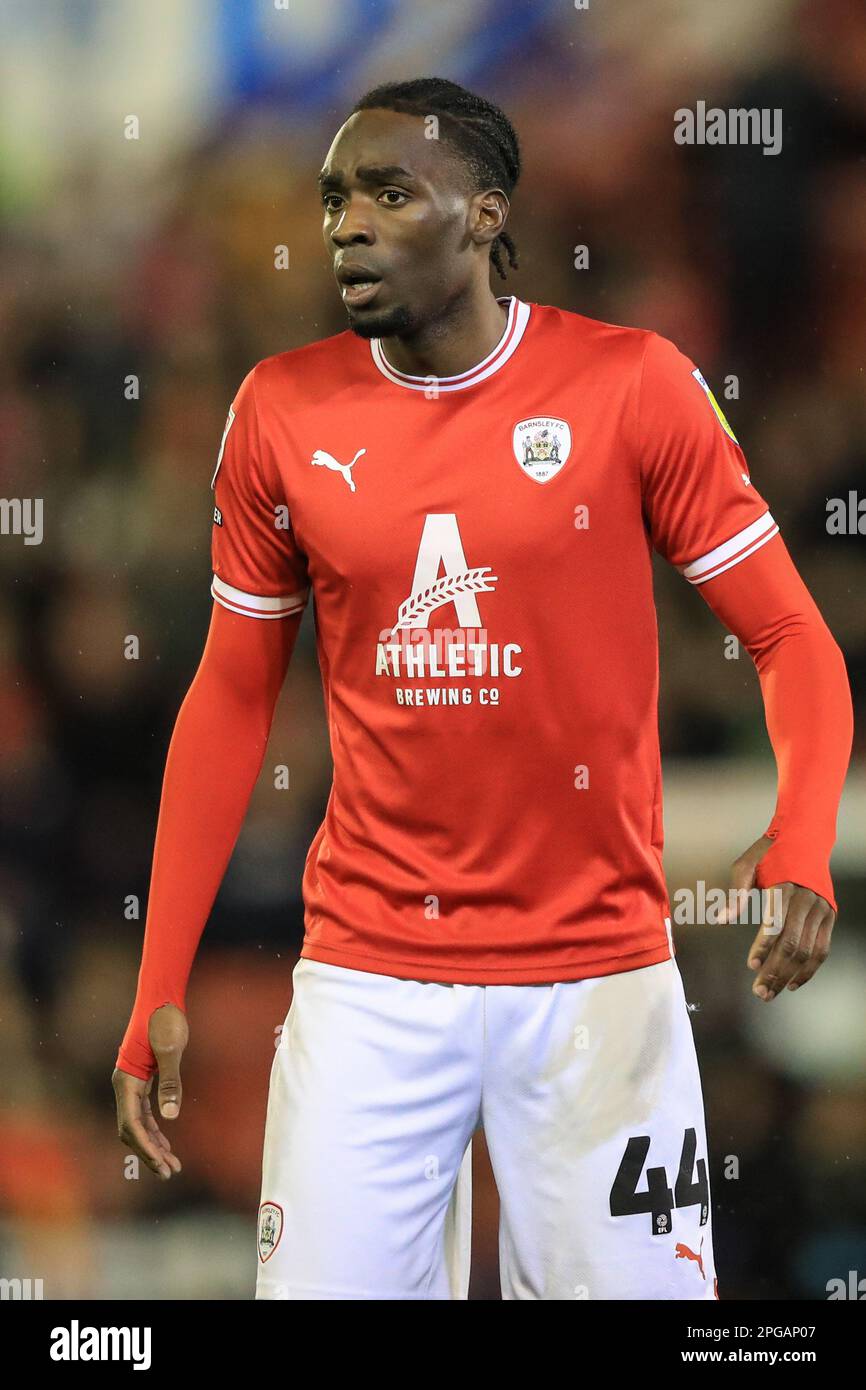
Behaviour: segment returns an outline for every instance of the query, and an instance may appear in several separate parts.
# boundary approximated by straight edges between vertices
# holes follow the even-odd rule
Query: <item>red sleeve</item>
[[[148,1022],[152,1011],[169,1001],[184,1010],[187,983],[197,947],[239,833],[265,753],[273,712],[309,593],[305,560],[296,544],[277,475],[268,474],[261,447],[254,369],[244,380],[230,407],[211,483],[215,496],[212,541],[214,610],[201,664],[178,714],[167,756],[154,850],[141,966],[133,1013],[117,1058],[117,1067],[146,1080],[157,1067],[148,1039]],[[281,623],[248,621],[252,619],[288,619]]]
[[[643,508],[654,547],[694,585],[727,628],[742,641],[758,669],[767,727],[778,768],[777,810],[765,833],[775,841],[758,866],[757,884],[762,889],[787,880],[812,889],[838,910],[828,865],[836,834],[836,819],[853,740],[853,707],[843,655],[798,573],[766,503],[752,483],[745,457],[720,407],[697,367],[668,340],[648,333],[637,405]]]
[[[295,542],[288,505],[275,470],[269,470],[261,443],[254,368],[246,377],[230,407],[212,481],[215,502],[212,541],[213,578],[211,592],[220,605],[246,616],[269,619],[281,618],[304,609],[309,593],[306,559]]]
[[[166,1002],[184,1009],[187,983],[197,947],[240,830],[265,753],[273,712],[301,621],[300,614],[283,623],[254,623],[215,604],[201,664],[180,709],[168,751],[156,833],[141,966],[134,1008],[115,1065],[145,1081],[157,1068],[147,1037],[150,1014]]]
[[[722,623],[742,641],[757,667],[764,704],[766,722],[778,769],[777,810],[765,832],[775,841],[758,866],[756,880],[759,889],[790,880],[823,896],[838,913],[829,864],[836,833],[836,820],[853,740],[853,708],[844,657],[797,570],[780,535],[748,560],[702,585],[700,592]]]
[[[242,384],[230,408],[211,483],[215,496],[212,548],[214,609],[202,661],[179,712],[168,751],[155,842],[141,966],[132,1017],[117,1057],[117,1067],[146,1080],[157,1066],[147,1037],[150,1014],[166,1002],[185,1009],[185,992],[195,952],[235,844],[264,756],[275,706],[309,593],[305,558],[296,544],[277,475],[268,473],[261,447],[253,368]],[[250,622],[249,618],[290,620],[282,623]]]
[[[696,366],[669,341],[651,332],[645,345],[638,401],[638,428],[644,513],[654,548],[696,586],[736,566],[779,532],[767,504],[751,481],[745,457],[709,387]]]

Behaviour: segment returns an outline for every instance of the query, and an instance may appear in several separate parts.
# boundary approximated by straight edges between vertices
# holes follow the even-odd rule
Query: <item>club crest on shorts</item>
[[[561,470],[569,456],[572,444],[571,428],[566,421],[553,417],[533,417],[519,422],[514,426],[512,443],[515,457],[522,471],[539,483],[546,483]]]
[[[283,1227],[283,1212],[281,1207],[274,1203],[266,1202],[261,1204],[259,1212],[258,1233],[258,1246],[259,1256],[262,1263],[266,1262],[274,1252],[279,1242]]]

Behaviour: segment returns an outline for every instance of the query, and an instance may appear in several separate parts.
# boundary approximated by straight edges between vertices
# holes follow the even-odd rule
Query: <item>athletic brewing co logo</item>
[[[258,1246],[259,1256],[263,1264],[269,1259],[277,1247],[282,1233],[283,1225],[283,1212],[281,1207],[274,1203],[266,1202],[261,1204],[259,1216],[258,1237]]]
[[[562,469],[570,454],[572,443],[571,429],[566,421],[552,417],[535,417],[518,422],[513,431],[512,443],[515,457],[523,472],[539,483],[546,483]]]
[[[433,680],[434,686],[396,689],[396,703],[410,705],[499,704],[499,685],[488,687],[441,687],[434,683],[445,678],[517,677],[523,669],[516,661],[522,650],[518,644],[490,642],[482,621],[477,595],[493,591],[499,577],[490,572],[491,567],[468,565],[455,513],[426,515],[409,595],[399,603],[394,624],[380,631],[376,656],[376,674],[404,680]],[[430,627],[431,618],[450,604],[457,616],[458,628]]]

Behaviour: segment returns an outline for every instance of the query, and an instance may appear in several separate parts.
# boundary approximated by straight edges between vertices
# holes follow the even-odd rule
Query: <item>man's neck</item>
[[[387,362],[398,371],[421,377],[447,377],[457,375],[474,367],[492,352],[502,337],[508,318],[507,306],[500,304],[488,287],[484,286],[478,294],[455,301],[436,319],[428,322],[413,335],[384,337],[381,342]]]

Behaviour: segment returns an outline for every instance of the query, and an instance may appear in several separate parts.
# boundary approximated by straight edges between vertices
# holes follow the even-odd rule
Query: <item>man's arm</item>
[[[188,1038],[184,996],[195,952],[239,833],[263,761],[275,707],[296,640],[309,589],[306,558],[296,542],[278,465],[259,417],[256,378],[266,362],[248,372],[230,406],[211,482],[214,495],[212,550],[214,608],[202,661],[179,712],[168,752],[156,836],[141,966],[134,1008],[112,1077],[117,1103],[119,1136],[165,1179],[180,1166],[152,1114],[149,1097],[154,1071],[158,1069],[160,1114],[174,1119],[182,1102],[179,1063]]]
[[[775,919],[759,934],[749,953],[749,965],[761,971],[752,989],[764,999],[808,981],[826,954],[836,909],[829,868],[839,802],[852,742],[851,698],[843,657],[793,564],[766,501],[753,483],[743,451],[699,368],[667,340],[649,332],[644,338],[632,418],[644,513],[652,546],[696,587],[726,627],[743,642],[758,668],[768,730],[778,765],[778,802],[769,830],[734,863],[734,888],[780,888],[769,896]]]
[[[139,983],[132,1016],[117,1058],[117,1067],[147,1081],[157,1064],[147,1039],[151,1012],[168,1002],[184,1010],[186,988],[196,949],[241,828],[264,757],[274,711],[299,630],[301,613],[269,623],[234,614],[215,602],[202,660],[179,712],[168,751],[155,842]]]
[[[781,913],[759,933],[749,952],[749,965],[758,971],[752,990],[767,1001],[786,988],[796,988],[810,980],[829,951],[830,934],[838,911],[830,873],[830,856],[836,836],[836,819],[853,740],[853,710],[844,657],[794,564],[781,536],[777,534],[744,562],[699,586],[701,594],[725,627],[741,640],[758,670],[767,728],[778,767],[777,809],[765,833],[734,865],[733,887],[781,889]]]
[[[184,998],[195,952],[235,844],[262,764],[276,703],[291,658],[302,616],[301,611],[278,621],[261,621],[236,614],[215,602],[201,663],[180,709],[168,751],[156,835],[141,965],[133,1013],[117,1057],[113,1078],[120,1140],[165,1180],[181,1165],[156,1123],[150,1101],[151,1077],[158,1069],[160,1114],[169,1119],[177,1117],[181,1102],[180,1062],[188,1037]]]

